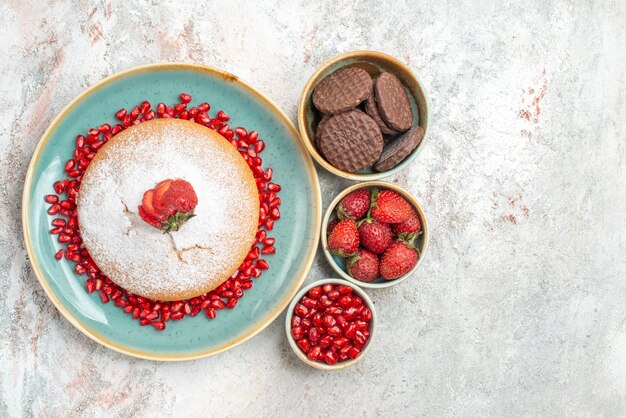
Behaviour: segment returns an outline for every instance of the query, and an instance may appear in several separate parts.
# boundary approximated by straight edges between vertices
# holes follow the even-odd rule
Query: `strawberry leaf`
[[[178,211],[177,213],[164,222],[162,224],[163,233],[168,233],[172,231],[178,231],[181,226],[190,219],[196,215],[192,212],[183,213]]]

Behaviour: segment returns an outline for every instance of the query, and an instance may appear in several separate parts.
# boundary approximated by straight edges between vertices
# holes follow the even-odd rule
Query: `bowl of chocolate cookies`
[[[353,180],[377,180],[394,174],[406,167],[417,155],[426,142],[429,129],[429,112],[427,95],[420,81],[405,64],[393,57],[376,51],[354,51],[337,56],[323,64],[308,80],[300,98],[298,112],[298,125],[304,143],[311,155],[322,167],[339,176]]]

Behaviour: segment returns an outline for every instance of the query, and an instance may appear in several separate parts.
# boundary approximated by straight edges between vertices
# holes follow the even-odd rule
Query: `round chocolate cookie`
[[[373,83],[369,74],[363,69],[356,67],[348,67],[336,71],[326,77],[318,83],[313,92],[312,97],[313,103],[318,110],[325,114],[334,114],[341,113],[356,107],[368,97],[372,90]]]
[[[409,129],[412,125],[413,117],[410,100],[402,84],[398,78],[389,72],[384,72],[378,76],[374,82],[374,91],[378,110],[382,118],[388,127],[397,131],[403,132]]]
[[[322,127],[320,137],[320,148],[327,161],[336,168],[351,173],[360,171],[373,165],[380,157],[383,147],[383,138],[378,124],[370,117],[363,112],[355,109],[332,117],[326,121]]]
[[[373,91],[365,102],[365,110],[368,115],[378,124],[383,134],[393,136],[397,135],[399,132],[392,129],[388,127],[381,117],[378,110]]]
[[[381,155],[378,161],[374,166],[374,169],[379,172],[386,171],[394,167],[402,161],[414,150],[424,137],[425,131],[421,126],[418,125],[413,128],[385,146]]]

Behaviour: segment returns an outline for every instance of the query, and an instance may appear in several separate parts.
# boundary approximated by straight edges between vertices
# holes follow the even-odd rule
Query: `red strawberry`
[[[383,278],[387,280],[393,280],[401,277],[408,273],[416,264],[419,258],[418,251],[407,243],[399,241],[391,245],[381,257],[380,266],[380,272]]]
[[[332,254],[344,257],[348,257],[352,255],[357,251],[359,243],[359,237],[356,222],[350,219],[346,219],[340,221],[331,232],[328,238],[328,249]]]
[[[375,280],[379,277],[379,260],[377,255],[363,248],[359,248],[358,253],[348,260],[347,268],[348,274],[360,281],[369,283]]]
[[[184,180],[178,179],[172,180],[168,179],[158,183],[154,189],[147,190],[144,194],[141,205],[138,208],[138,213],[143,220],[151,225],[164,230],[164,232],[176,231],[185,222],[192,217],[195,216],[193,212],[198,202],[197,196],[191,184]]]
[[[410,217],[412,206],[401,196],[393,191],[384,189],[386,190],[374,191],[372,199],[371,217],[381,222],[388,223],[401,223],[406,221]]]
[[[337,215],[339,219],[351,219],[358,220],[365,216],[370,207],[371,193],[369,189],[362,188],[351,192],[342,198],[337,207]]]
[[[409,217],[405,222],[394,224],[392,224],[392,229],[396,236],[401,239],[410,242],[414,240],[417,235],[421,232],[421,222],[418,215],[414,208],[411,208],[411,213]]]
[[[358,229],[360,240],[360,245],[366,249],[376,254],[382,254],[393,242],[393,236],[391,228],[389,224],[379,222],[377,220],[368,218],[359,223]]]
[[[172,184],[173,180],[168,179],[160,182],[155,186],[154,191],[154,198],[153,203],[154,201],[155,208],[161,211],[165,209],[162,206],[163,202],[163,198],[165,194]]]
[[[146,210],[141,204],[138,208],[138,212],[140,216],[144,221],[153,226],[157,228],[161,228],[161,222],[155,215],[147,213]]]
[[[156,210],[153,205],[154,197],[154,189],[150,189],[145,192],[142,199],[142,203],[139,207],[145,215],[147,217],[153,222],[147,220],[145,221],[149,223],[160,222],[161,218],[160,214]]]
[[[158,193],[155,193],[155,209],[163,211],[172,217],[177,212],[187,213],[194,210],[198,202],[197,196],[191,184],[183,179],[177,179],[172,181],[168,188],[164,192],[160,202],[156,201],[158,197]]]
[[[337,218],[334,219],[328,223],[327,228],[327,237],[329,236],[332,231],[339,222],[340,220]]]

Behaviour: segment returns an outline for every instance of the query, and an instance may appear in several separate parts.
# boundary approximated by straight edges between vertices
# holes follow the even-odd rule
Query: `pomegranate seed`
[[[352,289],[350,286],[342,285],[340,286],[338,286],[337,291],[342,295],[351,295],[352,293]]]
[[[278,192],[281,190],[281,186],[278,185],[274,183],[269,183],[267,186],[268,191],[274,192]]]
[[[247,142],[251,144],[257,141],[258,137],[258,133],[259,132],[253,131],[249,133],[247,137]]]
[[[343,315],[336,315],[335,320],[336,318],[337,323],[341,328],[345,328],[347,321]]]
[[[326,328],[331,328],[335,326],[337,322],[335,318],[333,316],[329,315],[325,315],[323,318],[323,323]]]
[[[85,286],[88,293],[93,293],[95,290],[95,285],[93,280],[89,279],[85,282]]]
[[[263,270],[267,270],[269,267],[268,263],[264,260],[263,259],[259,259],[256,263],[256,267],[259,269]]]
[[[61,209],[59,205],[60,204],[55,204],[51,205],[47,212],[49,215],[53,215],[57,214],[60,210]]]
[[[366,321],[362,321],[358,320],[354,322],[358,330],[363,330],[367,329],[369,325],[368,324]]]
[[[57,195],[51,194],[47,195],[44,198],[45,201],[50,204],[54,204],[58,203],[59,199]]]
[[[303,327],[299,326],[296,327],[293,327],[291,330],[291,335],[293,339],[297,341],[298,340],[304,337],[304,331]]]
[[[302,318],[296,315],[293,315],[291,321],[291,328],[299,326],[302,320]]]
[[[325,335],[325,336],[321,338],[319,342],[319,346],[322,348],[326,348],[332,345],[333,341],[333,337],[332,337],[329,335]]]
[[[139,323],[141,326],[145,326],[151,324],[151,320],[149,319],[144,318],[140,320]]]
[[[348,343],[348,339],[344,337],[339,337],[334,339],[333,344],[335,347],[339,348]]]
[[[345,319],[349,321],[354,319],[359,314],[358,309],[353,306],[350,306],[344,311]]]
[[[340,349],[340,354],[346,354],[347,357],[347,354],[353,346],[349,343],[345,343]]]
[[[308,334],[310,341],[314,342],[318,340],[319,338],[319,333],[317,329],[318,328],[310,328]]]
[[[346,327],[345,334],[347,337],[354,340],[356,335],[357,329],[355,324],[353,323],[348,323]]]
[[[109,296],[103,291],[101,291],[99,295],[102,302],[102,303],[106,303],[105,304],[109,302]]]
[[[333,365],[337,363],[339,359],[337,354],[333,351],[332,350],[328,350],[325,355],[324,357],[324,361],[329,365]]]
[[[272,246],[267,246],[269,247],[264,247],[261,251],[262,254],[266,255],[270,254],[274,254],[276,252],[274,247]]]
[[[192,96],[186,93],[181,93],[179,96],[181,102],[186,104],[187,103],[191,102],[192,98]]]
[[[298,304],[294,309],[294,313],[302,317],[306,316],[308,314],[309,310],[308,308],[301,304]]]
[[[304,296],[306,297],[303,297],[300,303],[309,309],[315,308],[317,304],[317,301],[311,298]]]
[[[217,118],[222,121],[226,121],[230,120],[229,114],[228,116],[224,111],[220,110],[217,114]]]
[[[337,306],[331,306],[327,308],[326,312],[331,315],[339,315],[343,313],[343,309]]]
[[[335,325],[335,326],[329,328],[328,330],[328,334],[332,336],[341,336],[342,334],[341,328]]]
[[[145,114],[151,107],[151,103],[148,101],[144,101],[140,104],[139,109],[140,114]]]
[[[355,359],[361,353],[361,349],[357,347],[351,347],[348,351],[348,355],[351,359]]]
[[[321,353],[321,348],[318,346],[313,346],[315,347],[311,348],[307,355],[307,357],[311,360],[316,361],[320,355]]]
[[[310,349],[310,345],[308,340],[305,338],[303,338],[295,342],[297,345],[304,354],[306,354],[308,353]]]
[[[354,341],[356,342],[357,346],[362,347],[366,344],[367,340],[367,339],[361,330],[356,330],[355,335]]]
[[[352,297],[351,297],[347,295],[346,296],[342,296],[338,301],[339,305],[345,308],[349,307],[353,302]]]
[[[157,322],[152,322],[152,326],[158,330],[160,331],[164,330],[166,326],[164,322],[160,321],[155,321]]]
[[[218,309],[223,309],[226,305],[222,300],[218,299],[217,300],[213,300],[211,305],[212,305],[213,308]]]
[[[361,317],[362,320],[367,322],[371,321],[372,317],[371,311],[369,308],[365,308],[361,313],[360,317]]]
[[[210,319],[214,319],[216,316],[216,310],[213,308],[208,308],[206,311],[206,316]]]
[[[127,113],[126,109],[120,109],[116,114],[116,118],[119,120],[124,120],[127,115]]]
[[[63,249],[59,249],[55,254],[55,259],[60,260],[62,259],[65,252],[65,250]]]

